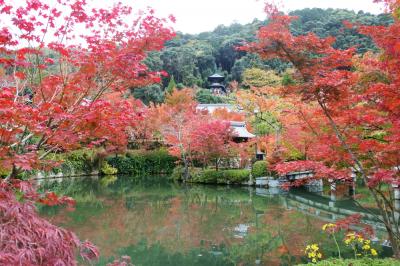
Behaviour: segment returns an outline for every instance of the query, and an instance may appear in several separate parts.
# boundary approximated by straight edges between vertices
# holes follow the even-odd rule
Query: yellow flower
[[[344,240],[345,244],[348,245],[351,243],[351,239],[348,238]]]
[[[364,244],[368,245],[372,242],[370,240],[365,240]]]
[[[307,256],[313,263],[317,262],[317,260],[322,258],[322,254],[319,251],[320,248],[319,248],[318,244],[311,244],[306,246],[305,254],[307,254]]]
[[[324,224],[322,228],[323,231],[326,231],[328,229],[337,227],[336,226],[336,224],[328,223],[329,224]]]
[[[355,240],[355,238],[356,238],[354,233],[350,233],[345,236],[351,240]]]
[[[370,245],[365,245],[361,247],[363,248],[361,249],[365,250],[369,250],[370,249]]]
[[[319,248],[317,244],[313,244],[312,243],[311,248],[315,251],[319,250]]]
[[[372,256],[377,256],[378,254],[376,250],[375,249],[371,249],[370,251]]]

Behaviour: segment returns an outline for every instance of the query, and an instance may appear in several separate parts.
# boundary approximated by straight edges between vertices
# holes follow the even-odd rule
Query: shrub
[[[104,161],[102,164],[100,171],[101,174],[106,175],[114,175],[118,173],[118,170],[110,165],[107,161]]]
[[[202,104],[209,104],[224,103],[226,100],[223,98],[219,96],[214,95],[209,89],[199,89],[196,94],[196,101]]]
[[[134,151],[130,151],[124,156],[120,156],[110,157],[106,160],[111,166],[117,169],[119,174],[126,174],[137,175],[146,173],[147,174],[159,174],[163,173],[168,174],[172,172],[176,164],[175,163],[177,158],[170,155],[168,153],[165,149],[159,149],[161,150],[143,151],[138,150]]]
[[[252,167],[252,173],[251,171],[253,178],[261,177],[264,177],[268,175],[267,161],[258,161],[254,163]]]
[[[90,174],[97,168],[96,163],[94,158],[96,151],[87,149],[83,149],[77,150],[71,152],[58,154],[56,153],[52,153],[48,155],[48,159],[55,161],[62,161],[62,164],[57,167],[52,168],[50,174],[55,174],[62,173],[67,176],[73,174]]]
[[[62,165],[61,166],[61,170],[62,172],[67,174],[72,173],[84,173],[88,174],[92,173],[95,167],[94,166],[93,160],[94,156],[94,152],[89,150],[77,150],[64,155],[64,161]]]
[[[223,178],[223,171],[218,171],[210,169],[208,169],[200,172],[196,175],[192,176],[194,182],[204,183],[209,184],[215,184],[219,182],[217,181]]]
[[[240,184],[249,180],[250,170],[244,169],[221,170],[217,171],[213,169],[206,169],[206,170],[199,168],[190,168],[191,181],[190,179],[189,182],[197,183],[212,184]],[[174,180],[179,181],[183,179],[184,169],[181,165],[175,167],[171,175],[171,179]]]
[[[236,169],[234,170],[227,170],[223,171],[225,180],[229,182],[230,183],[239,184],[249,181],[250,172],[252,171],[245,169]]]
[[[182,179],[184,172],[184,167],[180,165],[177,165],[173,170],[171,176],[170,174],[170,179],[174,181],[178,181],[182,180]]]
[[[350,265],[355,266],[400,266],[400,261],[392,259],[377,259],[367,258],[364,258],[360,259],[356,259],[358,260],[352,259],[347,260],[337,259],[332,259],[324,260],[315,264],[309,263],[311,264],[302,264],[305,265],[328,266],[346,266]]]
[[[249,180],[250,170],[245,169],[223,170],[218,171],[211,169],[206,170],[198,171],[192,175],[192,182],[198,183],[213,184],[240,184]]]
[[[191,182],[195,182],[202,183],[204,182],[202,181],[204,177],[202,176],[205,170],[204,170],[201,168],[191,167],[190,169],[189,167],[189,172],[192,179]],[[179,165],[175,167],[170,177],[171,180],[178,181],[182,181],[184,177],[184,167],[181,165]]]

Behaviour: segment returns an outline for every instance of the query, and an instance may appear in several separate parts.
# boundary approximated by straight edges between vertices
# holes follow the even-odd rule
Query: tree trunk
[[[386,204],[382,204],[382,202],[374,191],[367,186],[374,199],[381,214],[383,218],[383,220],[392,248],[394,255],[397,259],[400,259],[400,252],[398,244],[398,237],[396,237],[396,234],[393,229],[392,222],[396,223],[396,221],[391,221],[389,217],[390,209],[394,209],[389,206],[386,206]],[[342,146],[349,154],[355,164],[359,169],[358,169],[366,185],[368,182],[368,177],[360,161],[352,150],[346,142],[345,137],[341,133],[337,125],[330,114],[324,103],[318,100],[318,102],[329,122],[335,133],[335,134]]]
[[[11,171],[7,177],[2,181],[7,182],[11,179],[15,179],[17,178],[19,173],[20,173],[20,171],[14,164],[13,167]]]
[[[184,174],[183,178],[184,177],[183,181],[185,182],[189,180],[190,178],[189,165],[186,157],[183,153],[182,155],[182,159],[184,163]]]

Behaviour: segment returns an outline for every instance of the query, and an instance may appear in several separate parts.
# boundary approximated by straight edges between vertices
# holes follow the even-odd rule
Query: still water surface
[[[348,210],[357,211],[355,204],[350,200],[341,199],[336,202],[333,211],[329,210],[330,201],[328,197],[299,190],[285,191],[237,187],[189,185],[168,183],[165,177],[138,178],[120,177],[109,177],[101,179],[67,179],[43,183],[43,188],[74,197],[77,202],[76,211],[70,212],[58,207],[41,207],[39,212],[54,223],[74,231],[82,240],[89,239],[100,248],[101,257],[96,265],[103,265],[122,255],[129,255],[135,265],[207,265],[292,265],[305,261],[304,249],[307,244],[318,243],[324,248],[324,257],[335,256],[335,250],[330,240],[321,230],[322,225],[342,217],[338,210]],[[318,206],[313,205],[316,201]]]

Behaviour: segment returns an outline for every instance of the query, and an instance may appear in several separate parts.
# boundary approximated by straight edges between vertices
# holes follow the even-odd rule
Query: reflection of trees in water
[[[138,196],[128,196],[124,197],[125,199],[125,205],[126,209],[130,211],[132,210],[136,211],[139,209],[144,209],[150,203],[151,207],[157,210],[162,210],[166,208],[169,208],[171,204],[170,203],[171,199],[175,197],[173,196],[166,196],[152,195],[150,196],[145,198]]]
[[[73,195],[78,196],[82,196],[88,194],[88,193],[97,195],[100,189],[99,180],[94,178],[62,178],[60,179],[51,179],[43,181],[40,185],[39,191],[45,191],[50,190],[55,192],[58,194],[73,196]]]
[[[106,256],[126,247],[133,250],[134,257],[143,253],[138,252],[139,247],[150,253],[146,256],[160,256],[160,260],[167,256],[177,256],[181,259],[171,260],[170,266],[185,262],[189,265],[207,265],[197,264],[195,259],[199,254],[208,259],[218,257],[216,264],[206,261],[210,265],[231,265],[243,263],[254,264],[255,260],[261,259],[262,263],[280,259],[282,255],[292,254],[288,247],[281,248],[294,240],[301,246],[316,234],[313,230],[313,220],[300,213],[286,210],[284,206],[284,197],[277,195],[266,198],[258,196],[249,188],[236,188],[183,185],[159,182],[150,182],[120,177],[114,182],[101,182],[91,179],[78,179],[49,184],[44,187],[72,196],[77,199],[77,210],[71,216],[84,218],[78,223],[63,222],[66,227],[73,227],[74,231],[82,238],[92,239]],[[241,225],[249,226],[240,238],[235,238],[235,228]],[[146,247],[139,241],[146,238]],[[156,263],[142,265],[160,265]],[[90,206],[98,203],[98,207]],[[299,228],[302,232],[298,235]]]
[[[224,246],[213,247],[211,248],[200,245],[199,247],[193,247],[184,252],[170,250],[159,242],[155,243],[151,243],[146,239],[142,239],[136,244],[121,248],[118,252],[119,256],[127,255],[131,257],[134,265],[170,266],[185,266],[189,265],[194,266],[231,266],[236,265],[230,261],[230,255]],[[107,258],[101,257],[99,261],[98,265],[105,265],[113,260],[113,258]]]

